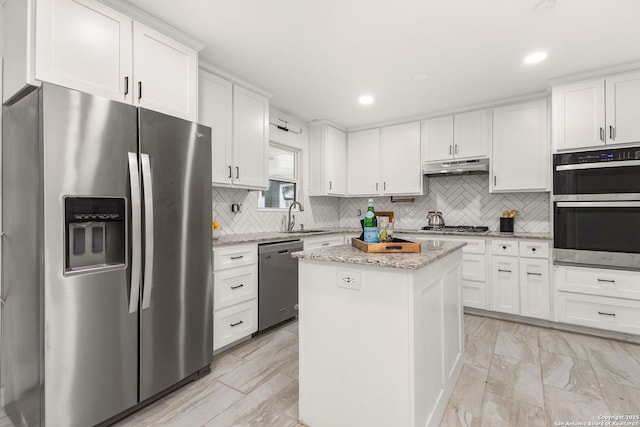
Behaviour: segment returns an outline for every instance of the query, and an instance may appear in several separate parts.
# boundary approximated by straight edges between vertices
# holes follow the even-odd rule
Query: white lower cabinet
[[[549,319],[551,314],[550,309],[550,296],[549,259],[520,258],[520,264],[519,268],[520,274],[520,314],[524,316]]]
[[[555,299],[555,320],[561,322],[580,325],[626,333],[640,334],[640,272],[564,266],[554,266]]]
[[[303,244],[304,250],[310,250],[328,247],[340,245],[344,244],[344,239],[345,239],[343,235],[322,235],[324,236],[319,236],[307,238],[303,239]]]
[[[496,311],[515,314],[520,314],[520,299],[519,266],[517,257],[505,256],[498,256],[492,255],[492,309]]]
[[[248,244],[213,248],[213,298],[214,314],[213,337],[214,351],[233,343],[257,331],[258,311],[257,297],[258,293],[257,286],[258,275],[257,254],[257,244]]]

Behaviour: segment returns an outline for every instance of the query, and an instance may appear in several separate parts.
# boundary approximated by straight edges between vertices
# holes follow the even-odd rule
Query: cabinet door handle
[[[244,284],[240,284],[238,285],[229,287],[232,289],[236,289],[240,288],[244,286]]]
[[[379,183],[376,182],[376,192],[379,191]]]
[[[242,259],[245,256],[240,255],[238,256],[233,256],[229,258],[232,260]]]
[[[531,272],[527,272],[527,275],[531,275],[542,276],[542,273]]]
[[[598,311],[598,314],[601,315],[610,316],[615,317],[616,315],[615,313],[611,313]]]
[[[511,270],[499,269],[497,270],[500,272],[505,272],[509,273],[513,272]]]
[[[452,148],[453,149],[452,145],[449,145],[449,153],[450,155],[453,154]]]
[[[232,166],[229,165],[228,167],[229,171],[229,175],[228,178],[231,179],[232,177]]]
[[[333,189],[332,188],[332,181],[329,181],[329,190]]]
[[[614,127],[610,125],[609,128],[609,137],[611,140],[615,140],[615,131]]]
[[[494,174],[494,180],[493,178],[494,184],[494,186],[497,185],[497,178]]]
[[[600,140],[604,142],[605,140],[605,136],[604,138],[605,133],[604,128],[600,127]]]
[[[457,144],[455,144],[455,154],[458,154],[459,152],[459,148],[458,150],[459,145]]]
[[[605,279],[603,279],[597,278],[597,281],[600,282],[615,283],[615,280]]]
[[[234,168],[236,169],[236,179],[239,179],[239,167]]]
[[[386,190],[386,182],[383,182],[383,190],[387,191]]]
[[[127,75],[124,79],[124,86],[125,84],[124,94],[125,96],[129,94],[129,78]]]
[[[142,96],[142,83],[140,80],[138,83],[138,100],[141,100]]]
[[[244,322],[241,320],[235,323],[231,323],[230,326],[233,327],[237,326],[242,324]]]

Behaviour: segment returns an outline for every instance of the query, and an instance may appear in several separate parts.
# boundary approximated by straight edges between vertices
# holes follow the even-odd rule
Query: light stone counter
[[[406,269],[419,269],[440,259],[466,245],[464,242],[438,241],[421,242],[421,253],[368,253],[358,249],[350,245],[342,245],[308,251],[295,252],[291,255],[296,258],[334,262]]]

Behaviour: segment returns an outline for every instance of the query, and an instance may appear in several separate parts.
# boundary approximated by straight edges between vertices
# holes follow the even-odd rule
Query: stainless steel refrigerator
[[[212,357],[211,220],[211,131],[205,126],[49,84],[44,85],[3,110],[3,292],[4,299],[2,372],[5,389],[6,411],[16,425],[80,426],[109,423],[180,386],[209,372]]]

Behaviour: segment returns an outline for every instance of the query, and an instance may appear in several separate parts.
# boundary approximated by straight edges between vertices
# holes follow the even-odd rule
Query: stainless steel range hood
[[[445,175],[468,174],[473,174],[488,173],[489,169],[489,158],[482,158],[484,159],[464,160],[458,161],[458,160],[435,162],[425,162],[423,165],[423,175]]]

